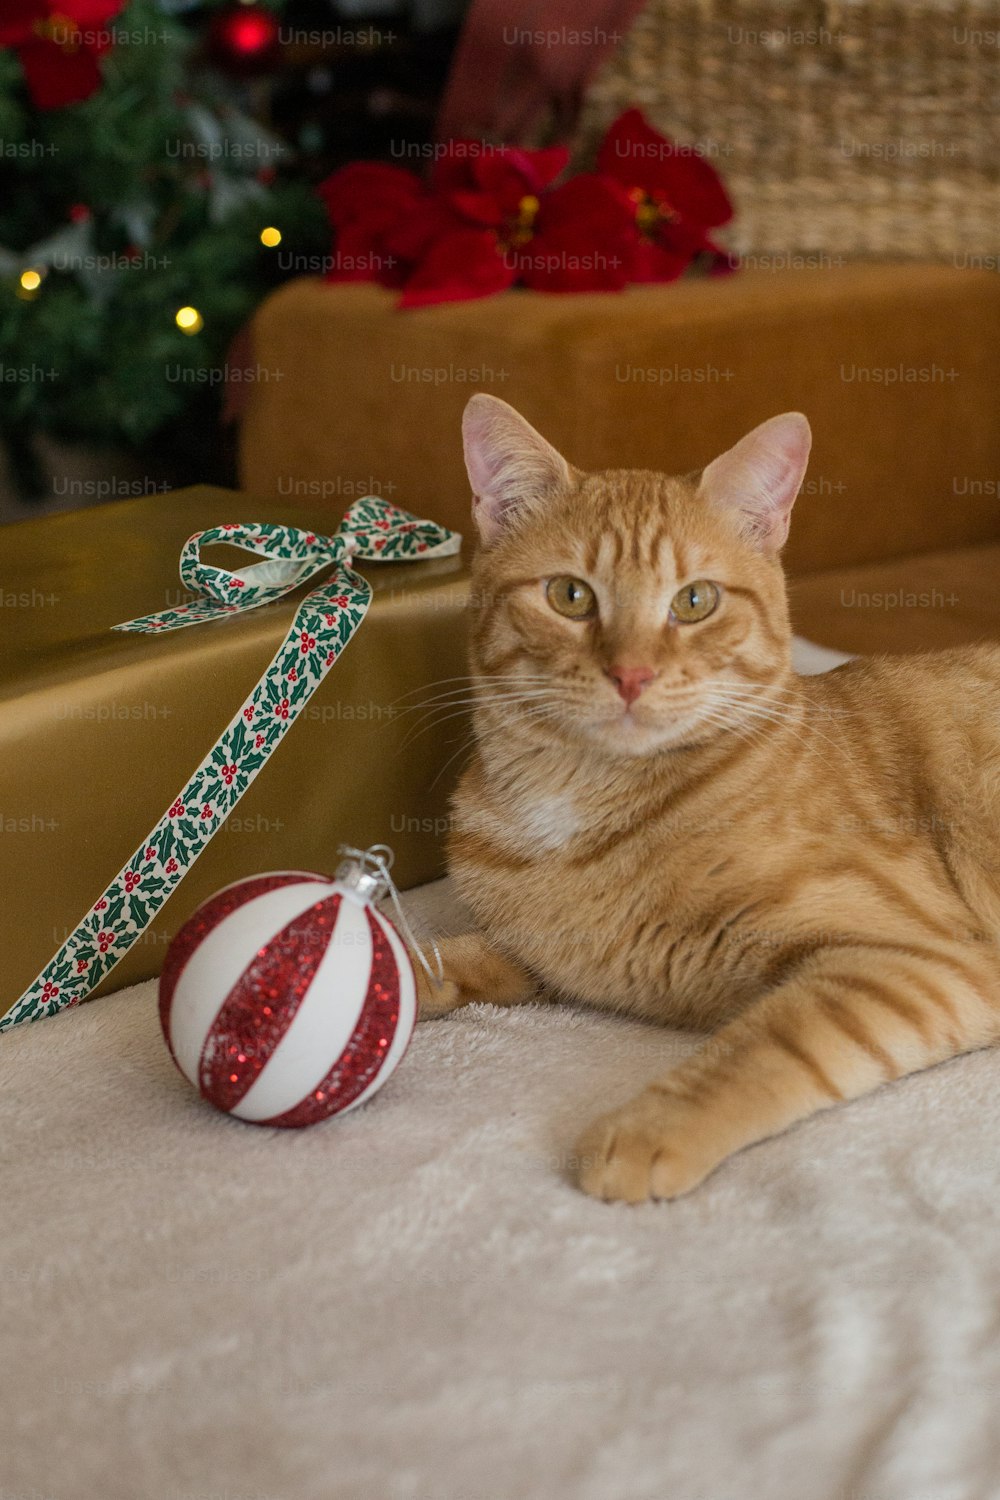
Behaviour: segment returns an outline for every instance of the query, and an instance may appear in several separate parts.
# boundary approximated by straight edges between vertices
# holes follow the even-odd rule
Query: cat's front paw
[[[433,983],[418,962],[413,963],[416,984],[417,1020],[423,1020],[437,1018],[449,1014],[467,1002],[459,985],[456,981],[446,978],[440,983]]]
[[[446,1015],[459,1007],[478,1002],[511,1005],[536,997],[536,988],[529,974],[516,963],[492,950],[483,938],[473,933],[444,938],[440,943],[439,952],[443,982],[439,984],[431,981],[422,965],[413,961],[417,985],[418,1020]]]
[[[579,1186],[589,1195],[608,1201],[621,1201],[634,1204],[653,1199],[672,1199],[697,1186],[714,1166],[698,1141],[688,1107],[657,1089],[649,1089],[628,1104],[595,1120],[579,1139],[576,1149]]]

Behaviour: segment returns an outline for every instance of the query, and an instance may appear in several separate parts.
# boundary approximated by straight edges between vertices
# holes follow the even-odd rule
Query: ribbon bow
[[[262,677],[164,814],[40,974],[0,1020],[0,1032],[22,1021],[51,1015],[86,998],[137,941],[254,780],[362,622],[371,601],[371,585],[349,566],[354,558],[370,561],[417,560],[456,554],[461,536],[372,496],[355,501],[332,537],[264,523],[223,525],[195,535],[185,543],[180,560],[180,580],[196,597],[176,608],[140,617],[113,628],[128,633],[156,633],[188,627],[272,603],[332,564],[334,575],[302,599],[287,635]],[[202,562],[201,548],[218,542],[236,546],[265,559],[234,573]]]

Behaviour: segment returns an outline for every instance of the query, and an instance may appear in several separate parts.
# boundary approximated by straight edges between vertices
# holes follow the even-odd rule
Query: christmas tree
[[[267,51],[276,36],[280,3],[208,14],[207,21],[176,15],[166,0],[4,0],[0,25],[0,438],[23,490],[38,486],[32,459],[35,435],[152,450],[183,450],[186,432],[216,419],[223,400],[228,349],[269,287],[327,251],[330,239],[322,206],[297,169],[293,151],[252,109],[254,91],[214,65],[206,38],[251,55]]]

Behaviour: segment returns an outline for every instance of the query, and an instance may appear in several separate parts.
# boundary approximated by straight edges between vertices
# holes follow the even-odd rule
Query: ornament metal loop
[[[400,927],[412,950],[435,988],[440,988],[444,982],[443,967],[439,949],[433,938],[427,939],[434,957],[437,973],[433,971],[419,944],[402,906],[400,896],[390,872],[394,859],[394,852],[388,845],[376,844],[364,851],[345,844],[337,848],[342,860],[336,871],[335,879],[365,899],[375,902],[388,896],[392,901]]]

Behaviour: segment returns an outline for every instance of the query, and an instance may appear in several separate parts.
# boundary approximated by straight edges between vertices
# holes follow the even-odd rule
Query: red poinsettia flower
[[[125,0],[5,0],[0,18],[0,48],[12,48],[18,53],[32,101],[40,109],[58,108],[84,100],[100,86],[101,78],[97,58],[111,45],[106,23],[122,9]]]
[[[427,184],[414,173],[389,164],[354,163],[333,174],[320,188],[336,232],[336,252],[328,280],[373,280],[402,289],[401,306],[414,307],[491,295],[516,284],[551,292],[618,290],[631,281],[674,280],[699,254],[710,257],[713,269],[728,268],[728,256],[710,237],[710,231],[732,218],[732,207],[716,171],[699,153],[676,145],[650,127],[638,110],[629,110],[611,127],[599,151],[598,169],[553,186],[570,159],[566,147],[535,151],[456,139],[436,161]]]
[[[708,231],[729,222],[734,212],[720,178],[711,163],[691,148],[678,145],[655,130],[638,109],[629,109],[611,125],[598,152],[597,170],[618,185],[632,205],[637,237],[631,281],[669,281],[677,278],[697,255],[705,251],[712,257],[714,270],[728,267],[728,254],[711,240]]]
[[[540,291],[619,290],[627,283],[635,236],[630,207],[614,187],[593,174],[583,174],[556,188],[548,186],[565,166],[569,155],[564,148],[533,152],[501,147],[488,154],[465,154],[461,149],[471,143],[453,142],[450,152],[436,164],[431,188],[441,194],[454,219],[452,228],[441,227],[405,284],[400,305],[410,307],[482,297],[519,283]]]

